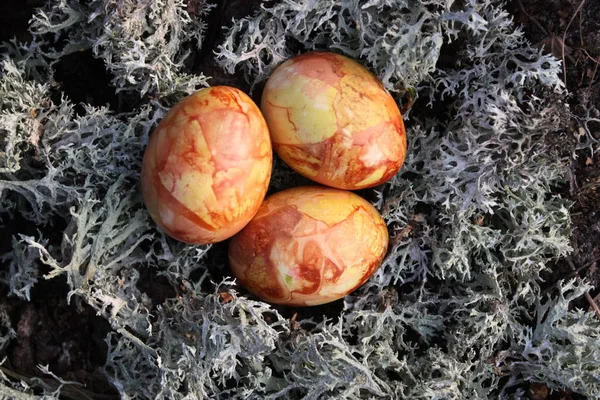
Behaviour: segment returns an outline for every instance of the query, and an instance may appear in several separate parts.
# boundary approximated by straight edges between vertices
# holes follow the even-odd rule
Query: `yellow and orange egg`
[[[202,89],[176,104],[161,121],[152,135],[144,154],[141,179],[143,196],[147,208],[154,221],[169,235],[183,242],[198,244],[208,244],[225,240],[240,231],[253,217],[264,199],[270,179],[272,164],[272,151],[268,128],[258,107],[246,94],[236,88],[224,86],[216,86]]]
[[[331,187],[354,190],[376,186],[387,181],[397,173],[404,161],[407,145],[405,129],[400,111],[395,101],[375,76],[356,61],[341,55],[325,52],[310,52],[291,58],[278,67],[269,78],[262,95],[261,108],[269,127],[274,149],[287,164],[299,173],[314,181]]]
[[[402,165],[406,152],[406,136],[401,114],[395,102],[376,77],[355,61],[333,53],[313,52],[294,57],[277,68],[266,83],[260,108],[243,92],[232,87],[217,86],[200,90],[176,104],[167,114],[153,133],[144,154],[141,182],[144,200],[151,217],[168,235],[185,242],[199,244],[215,243],[230,238],[228,258],[232,271],[242,285],[259,297],[272,303],[300,306],[323,304],[343,297],[364,283],[378,268],[387,250],[388,234],[385,222],[371,204],[350,190],[372,187],[385,182],[395,175]],[[325,186],[303,186],[282,191],[265,198],[271,174],[273,150],[297,172]]]
[[[363,284],[378,268],[387,250],[388,234],[386,225],[376,209],[367,201],[353,192],[320,186],[304,186],[281,191],[266,198],[253,220],[238,234],[231,239],[229,246],[229,262],[232,270],[243,286],[268,302],[296,306],[307,306],[323,304],[339,299]]]

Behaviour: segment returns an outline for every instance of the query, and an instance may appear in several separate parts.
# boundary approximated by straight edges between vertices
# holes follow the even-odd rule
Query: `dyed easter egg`
[[[375,76],[358,63],[344,56],[325,52],[313,52],[300,55],[286,61],[275,70],[266,83],[261,102],[261,109],[269,127],[274,149],[283,160],[296,171],[308,178],[328,186],[352,190],[375,186],[387,181],[398,172],[404,161],[407,145],[405,130],[400,111],[394,100]]]
[[[169,111],[153,133],[144,154],[141,181],[144,201],[151,216],[161,229],[174,238],[188,243],[205,244],[221,241],[230,237],[242,229],[254,216],[265,196],[270,179],[272,163],[272,151],[268,129],[259,109],[247,95],[235,88],[224,86],[216,86],[200,90],[182,100]]]
[[[386,224],[373,206],[361,197],[351,192],[322,186],[306,186],[286,190],[267,197],[254,218],[243,230],[232,238],[229,245],[229,259],[230,267],[240,283],[259,297],[268,302],[296,306],[307,306],[327,303],[338,299],[353,291],[365,282],[378,268],[387,250],[388,236]]]

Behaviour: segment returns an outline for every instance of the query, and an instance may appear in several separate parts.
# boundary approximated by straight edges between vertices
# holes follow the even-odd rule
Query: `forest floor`
[[[563,78],[571,95],[568,99],[572,115],[568,138],[574,148],[582,129],[588,110],[600,110],[600,1],[564,0],[551,1],[541,0],[515,0],[509,4],[517,25],[521,26],[527,38],[533,44],[563,60]],[[600,152],[594,152],[590,149],[583,149],[573,153],[570,168],[570,184],[558,190],[560,195],[571,200],[573,204],[571,210],[573,229],[571,244],[574,250],[570,257],[559,261],[551,273],[544,277],[548,286],[546,290],[551,290],[557,281],[578,276],[587,280],[596,288],[590,295],[596,304],[600,302]],[[587,127],[600,137],[600,123],[592,123]],[[582,299],[578,306],[593,307],[589,299]],[[600,118],[600,114],[593,117]]]
[[[103,340],[111,329],[107,322],[84,304],[67,304],[68,287],[65,280],[39,281],[31,293],[31,302],[6,297],[7,289],[0,284],[0,304],[5,312],[0,318],[9,318],[18,335],[7,350],[7,358],[1,369],[7,376],[31,382],[32,377],[43,377],[37,365],[50,365],[50,370],[65,379],[85,383],[85,390],[72,385],[62,393],[65,398],[80,399],[119,399],[118,393],[110,384],[100,369],[104,363],[107,347]],[[564,60],[564,79],[571,95],[567,100],[573,114],[566,145],[574,148],[587,110],[600,110],[600,0],[510,0],[506,6],[530,42]],[[592,309],[593,303],[600,303],[600,154],[584,149],[573,153],[569,185],[556,189],[558,194],[573,201],[571,210],[573,229],[571,244],[574,250],[569,258],[559,260],[553,269],[543,277],[546,291],[552,291],[558,281],[579,276],[595,286],[589,297],[580,299],[576,306]],[[121,101],[110,88],[110,80],[101,61],[95,59],[89,51],[64,58],[56,67],[56,78],[61,88],[73,102],[85,102],[95,105],[109,104],[115,111],[128,111],[136,105]],[[195,54],[194,71],[211,77],[210,84],[227,84],[247,90],[248,85],[239,74],[229,75],[216,65],[212,54],[223,38],[222,26],[230,23],[232,17],[248,15],[259,3],[253,0],[220,1],[207,19],[209,23],[202,49]],[[27,25],[34,9],[44,4],[42,0],[9,0],[0,3],[0,43],[15,37],[22,41],[28,40]],[[549,395],[542,382],[531,387],[530,397],[540,400],[555,398],[570,399],[569,393]],[[175,294],[170,286],[159,281],[153,281],[157,302]],[[310,309],[312,313],[339,313],[339,307]],[[600,124],[591,124],[587,127],[600,137]],[[45,379],[47,384],[54,385],[53,379]],[[58,357],[69,353],[72,357]]]

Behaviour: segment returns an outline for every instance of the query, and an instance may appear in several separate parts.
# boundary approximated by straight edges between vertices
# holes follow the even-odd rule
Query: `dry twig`
[[[580,272],[590,267],[595,263],[600,261],[600,258],[591,261],[582,266],[577,268],[564,278],[565,279],[570,279],[574,277],[578,276],[579,272]],[[548,292],[552,291],[556,286],[557,283],[554,283],[554,284],[548,287],[541,292],[541,297],[545,296]],[[582,213],[577,213],[580,214]]]
[[[535,24],[546,36],[550,36],[547,30],[539,23],[537,19],[532,16],[528,13],[523,5],[520,0],[516,0],[522,12],[527,16],[529,20]]]
[[[585,0],[582,0],[571,18],[565,29],[563,33],[562,39],[562,43],[563,43],[561,51],[563,68],[563,80],[566,86],[567,82],[566,66],[565,59],[565,50],[564,41],[565,43],[567,33],[570,26],[574,20],[576,16],[580,13],[584,3],[585,3]]]
[[[600,308],[598,305],[588,292],[585,293],[585,298],[596,313],[596,314],[600,319]],[[573,262],[570,257],[566,257],[566,260],[569,265],[574,272],[576,272],[576,277],[577,281],[581,284],[582,280],[578,273],[576,268]]]

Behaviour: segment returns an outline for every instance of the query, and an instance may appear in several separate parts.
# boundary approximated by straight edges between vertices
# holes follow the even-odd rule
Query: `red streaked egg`
[[[266,194],[271,173],[272,161],[272,149],[267,125],[258,107],[246,94],[235,88],[223,85],[202,89],[180,101],[169,111],[153,133],[144,154],[141,179],[144,201],[151,216],[161,229],[174,238],[188,243],[205,244],[221,241],[230,237],[241,230],[255,215]]]
[[[386,225],[376,209],[368,202],[353,192],[320,186],[305,186],[282,191],[267,197],[250,223],[229,241],[229,259],[230,267],[240,283],[263,300],[273,303],[295,306],[307,306],[327,303],[343,297],[363,284],[379,267],[387,250],[388,234]]]
[[[291,58],[278,67],[269,78],[262,95],[261,108],[270,130],[274,149],[283,160],[296,171],[308,178],[325,185],[338,188],[353,190],[376,186],[392,178],[400,169],[404,160],[407,146],[405,130],[400,111],[394,100],[376,77],[360,64],[344,56],[326,52],[311,52]]]

